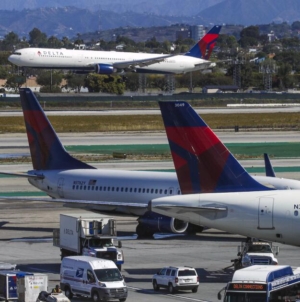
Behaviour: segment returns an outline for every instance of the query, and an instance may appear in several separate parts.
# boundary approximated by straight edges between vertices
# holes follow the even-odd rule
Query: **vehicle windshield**
[[[90,239],[89,242],[89,246],[92,247],[108,247],[113,246],[112,241],[111,243],[111,239],[100,239],[96,238],[94,239]]]
[[[109,269],[98,269],[94,270],[98,280],[102,282],[118,281],[122,281],[124,279],[117,268],[111,268]]]
[[[185,270],[181,270],[178,272],[178,276],[196,276],[196,272],[194,270],[190,270],[189,269]]]
[[[268,245],[250,245],[247,252],[260,253],[272,253],[271,247]]]
[[[227,292],[225,297],[224,302],[266,302],[267,296],[267,294],[265,293],[233,293]]]

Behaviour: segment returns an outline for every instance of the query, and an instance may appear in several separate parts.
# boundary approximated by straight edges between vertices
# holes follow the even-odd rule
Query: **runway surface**
[[[118,235],[123,244],[122,250],[125,256],[125,262],[122,271],[129,289],[128,302],[133,301],[149,302],[160,301],[217,301],[217,293],[232,277],[233,271],[230,260],[236,258],[237,248],[243,237],[211,229],[193,236],[183,236],[160,239],[142,239],[122,240],[123,236],[127,238],[135,234],[136,218],[123,216],[113,216],[118,220],[117,227]],[[60,250],[52,245],[52,230],[59,227],[59,213],[67,213],[82,212],[82,210],[66,208],[59,204],[35,202],[7,201],[0,200],[1,209],[0,230],[0,249],[1,261],[19,264],[18,268],[27,271],[49,274],[49,289],[59,282]],[[174,295],[169,295],[165,289],[155,293],[152,289],[151,278],[161,267],[168,266],[188,265],[196,268],[200,279],[199,291],[195,294],[188,291],[179,292]],[[279,264],[286,264],[299,267],[299,248],[280,244],[280,252],[278,256]],[[87,299],[75,298],[71,301],[88,301]]]

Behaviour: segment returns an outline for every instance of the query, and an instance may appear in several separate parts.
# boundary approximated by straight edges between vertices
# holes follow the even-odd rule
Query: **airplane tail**
[[[180,187],[182,194],[221,192],[237,192],[248,191],[271,190],[253,179],[243,167],[239,163],[219,139],[187,102],[179,101],[167,101],[159,103],[167,135]]]
[[[73,157],[65,150],[52,126],[41,107],[36,97],[29,88],[20,88],[20,96],[24,117],[33,167],[36,170],[52,170],[75,169],[93,169],[95,168],[78,160]]]
[[[266,176],[271,177],[276,177],[276,175],[272,165],[270,161],[269,157],[267,153],[264,153],[264,158],[265,166]]]
[[[222,27],[223,26],[215,25],[214,27],[210,29],[210,31],[203,36],[185,55],[188,56],[205,59],[205,60],[209,60],[211,54],[216,43],[217,38],[219,37],[219,33]]]

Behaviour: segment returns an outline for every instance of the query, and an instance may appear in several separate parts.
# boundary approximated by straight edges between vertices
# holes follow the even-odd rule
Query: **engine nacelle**
[[[96,64],[95,67],[95,72],[98,74],[107,74],[105,75],[113,74],[115,71],[114,67],[112,65],[108,64]]]
[[[152,236],[154,233],[159,232],[178,234],[181,234],[187,231],[188,226],[188,222],[184,222],[184,221],[151,212],[146,212],[144,215],[138,218],[139,223],[136,230],[138,236]]]

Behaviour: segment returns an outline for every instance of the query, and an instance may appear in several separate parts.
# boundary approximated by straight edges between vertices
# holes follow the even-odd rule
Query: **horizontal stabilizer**
[[[13,176],[20,177],[36,179],[44,179],[44,176],[42,175],[36,175],[24,173],[18,173],[2,172],[0,170],[0,176],[1,174],[4,175],[8,175]]]

